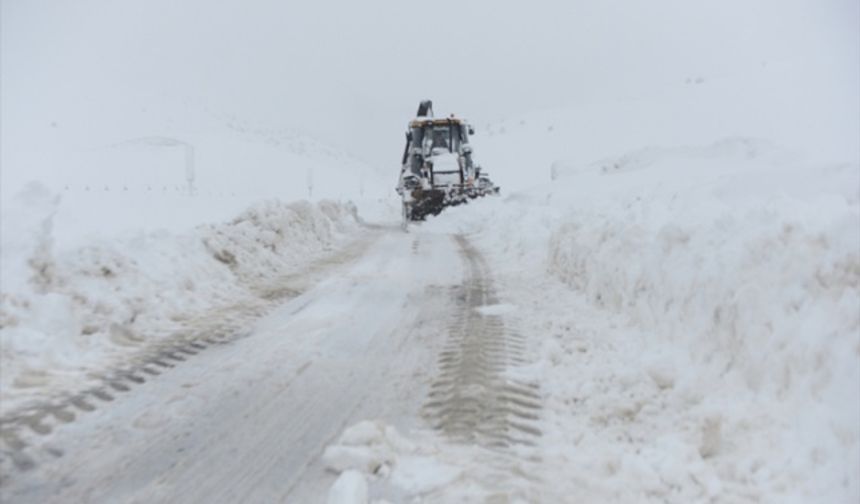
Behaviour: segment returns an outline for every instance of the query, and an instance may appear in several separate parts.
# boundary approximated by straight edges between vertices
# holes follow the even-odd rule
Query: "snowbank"
[[[275,200],[252,206],[227,223],[204,225],[184,233],[157,232],[132,234],[122,239],[97,240],[73,249],[54,249],[52,226],[61,199],[39,184],[31,184],[9,208],[16,210],[3,213],[2,300],[0,319],[2,405],[5,411],[27,398],[87,381],[88,375],[146,345],[182,330],[189,330],[208,313],[218,310],[222,316],[239,306],[251,311],[263,309],[266,300],[281,294],[283,279],[324,256],[348,239],[358,224],[354,206],[331,202],[286,204]]]
[[[341,474],[330,490],[329,502],[366,502],[370,495],[383,497],[370,501],[379,504],[387,502],[484,502],[500,489],[509,485],[486,481],[488,467],[491,473],[494,465],[491,460],[498,457],[489,451],[477,450],[473,447],[447,443],[429,432],[418,432],[411,438],[406,438],[394,427],[377,420],[361,422],[346,429],[337,441],[324,450],[323,460],[328,470]],[[354,486],[364,489],[364,493],[358,494],[366,500],[358,498],[351,500],[340,497],[345,492],[343,487],[359,478],[370,483],[362,488],[360,483]]]
[[[545,385],[551,412],[545,447],[579,477],[572,494],[586,501],[659,501],[676,488],[679,501],[746,498],[784,502],[847,502],[860,498],[860,286],[860,173],[857,162],[826,164],[804,162],[801,157],[753,139],[730,139],[705,147],[651,148],[587,165],[557,163],[554,184],[471,205],[457,215],[442,215],[427,227],[474,233],[500,275],[550,277],[533,283],[549,291],[555,281],[578,293],[535,294],[538,299],[504,299],[515,304],[537,303],[556,313],[533,328],[542,334],[542,358],[530,372]],[[619,479],[618,484],[599,483],[608,473]]]
[[[794,388],[822,392],[820,378],[839,386],[830,391],[850,400],[858,380],[842,382],[857,377],[856,337],[860,322],[860,234],[858,206],[859,171],[855,165],[807,166],[773,162],[759,153],[752,142],[728,142],[696,152],[691,150],[638,153],[600,165],[600,172],[577,180],[593,190],[588,194],[569,194],[578,201],[575,211],[550,237],[549,267],[555,274],[603,307],[629,315],[633,324],[653,329],[659,336],[692,349],[695,362],[712,364],[741,374],[748,387],[780,395]]]

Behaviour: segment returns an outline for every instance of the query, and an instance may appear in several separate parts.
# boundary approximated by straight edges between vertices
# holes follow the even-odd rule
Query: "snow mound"
[[[591,194],[571,194],[578,202],[549,239],[549,270],[602,307],[628,315],[634,324],[653,329],[660,337],[690,346],[696,362],[712,364],[741,374],[749,388],[783,394],[794,388],[820,392],[833,371],[847,378],[856,373],[856,337],[860,322],[860,249],[860,211],[858,193],[860,174],[854,165],[810,166],[772,162],[773,156],[759,157],[760,145],[749,141],[721,143],[702,150],[650,150],[622,157],[608,173],[574,181],[578,185],[586,182]],[[832,394],[850,392],[849,382],[836,382]],[[630,170],[622,177],[620,168],[638,166],[642,171]]]
[[[164,232],[142,233],[119,240],[93,241],[76,249],[54,250],[52,222],[59,199],[42,186],[32,185],[17,199],[17,211],[3,214],[2,297],[0,320],[2,402],[4,410],[59,386],[68,387],[88,380],[87,375],[121,359],[143,346],[183,330],[192,330],[194,323],[212,310],[261,310],[268,298],[276,297],[284,278],[327,254],[348,239],[359,223],[353,205],[329,202],[288,204],[273,200],[254,205],[230,222],[203,226],[182,234]]]
[[[337,472],[341,472],[350,469],[358,470],[368,474],[389,474],[395,459],[401,454],[412,454],[419,450],[416,446],[402,436],[395,428],[376,421],[363,421],[345,430],[337,443],[327,447],[323,455],[323,460],[328,468]]]
[[[454,444],[439,437],[436,433],[425,431],[412,432],[408,438],[393,427],[380,421],[363,421],[345,430],[338,441],[327,447],[324,453],[323,460],[329,470],[341,474],[332,487],[330,495],[339,492],[338,487],[343,476],[357,471],[367,479],[374,502],[539,502],[548,501],[539,497],[528,478],[523,477],[523,467],[530,464],[519,461],[514,457],[474,445]],[[506,473],[513,466],[516,472]]]
[[[288,271],[305,257],[317,255],[335,243],[338,236],[347,232],[358,220],[354,206],[324,201],[314,204],[305,201],[287,205],[278,201],[271,201],[253,206],[226,224],[207,225],[203,227],[203,243],[215,259],[227,265],[242,283],[249,285],[262,285],[272,280],[272,273]]]
[[[353,470],[349,470],[342,473],[333,485],[330,490],[327,501],[328,504],[367,504],[368,500],[368,492],[367,483],[364,477],[360,472]]]

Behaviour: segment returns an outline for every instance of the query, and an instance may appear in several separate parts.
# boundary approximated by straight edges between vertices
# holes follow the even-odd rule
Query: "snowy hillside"
[[[860,162],[857,140],[860,135],[860,99],[855,91],[860,81],[834,81],[826,60],[788,63],[764,62],[747,72],[730,75],[703,75],[681,76],[656,88],[617,96],[604,92],[594,93],[565,107],[548,108],[486,124],[477,123],[476,157],[501,185],[513,191],[549,181],[556,174],[587,165],[600,159],[618,157],[627,152],[651,147],[704,146],[728,138],[746,138],[759,139],[779,145],[793,156],[827,163]],[[840,69],[855,79],[860,77]]]
[[[17,128],[4,133],[2,184],[2,205],[5,213],[19,211],[28,203],[17,194],[33,181],[59,197],[53,232],[59,247],[75,245],[90,236],[114,236],[130,230],[184,230],[201,223],[229,219],[249,205],[266,199],[297,200],[340,199],[371,200],[390,195],[391,176],[310,137],[288,130],[257,125],[230,114],[212,112],[202,104],[164,101],[157,110],[153,107],[135,113],[110,129],[103,124],[90,125],[83,131],[66,131],[65,121],[49,122],[20,138]]]

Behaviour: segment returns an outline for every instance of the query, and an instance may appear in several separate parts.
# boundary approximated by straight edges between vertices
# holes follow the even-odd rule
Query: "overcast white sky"
[[[589,1],[573,0],[513,2],[446,0],[427,2],[385,1],[41,0],[2,0],[2,124],[4,145],[38,137],[53,121],[65,126],[68,135],[97,143],[86,134],[131,126],[144,114],[166,114],[164,105],[188,100],[215,111],[235,113],[249,119],[306,131],[376,164],[396,163],[403,129],[421,98],[433,98],[438,113],[456,112],[473,118],[478,125],[531,110],[612,97],[633,98],[691,76],[731,77],[768,63],[797,64],[816,60],[843,87],[859,86],[860,32],[858,1],[852,0]],[[192,122],[204,119],[187,110],[173,114],[172,120]]]

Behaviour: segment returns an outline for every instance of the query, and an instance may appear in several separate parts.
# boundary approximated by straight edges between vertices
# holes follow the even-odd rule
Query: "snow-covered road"
[[[227,223],[151,242],[116,243],[89,253],[59,254],[46,263],[21,255],[23,293],[12,293],[4,351],[4,407],[0,416],[0,493],[11,502],[326,502],[333,503],[564,502],[856,502],[858,493],[858,271],[858,172],[856,164],[822,165],[786,162],[777,149],[742,138],[699,148],[651,149],[586,167],[549,185],[452,209],[403,233],[397,225],[369,225],[345,205],[268,203],[253,207]],[[92,353],[67,351],[66,340],[99,350],[94,359],[67,359]],[[34,264],[55,264],[36,284],[28,279]],[[70,309],[42,323],[58,304]]]
[[[484,337],[502,327],[499,316],[478,314],[472,309],[495,301],[488,297],[489,273],[479,253],[463,237],[432,233],[404,234],[398,230],[372,229],[342,257],[359,256],[342,262],[332,261],[327,270],[314,272],[314,285],[256,322],[248,336],[208,348],[139,385],[128,381],[128,392],[113,391],[111,402],[93,397],[84,402],[96,408],[86,413],[72,403],[57,411],[67,422],[48,412],[37,422],[19,421],[16,429],[5,429],[17,466],[3,486],[4,498],[17,502],[308,502],[323,500],[334,477],[326,473],[319,459],[323,450],[346,426],[366,417],[382,417],[400,428],[410,428],[418,421],[432,385],[437,399],[425,408],[441,419],[440,427],[473,437],[477,410],[460,411],[469,394],[487,383],[503,357],[504,345],[476,342],[468,336]],[[462,351],[445,337],[457,323],[462,327]],[[474,382],[461,389],[451,388],[451,378]],[[436,359],[442,354],[442,375],[437,375]],[[459,376],[479,368],[479,376]],[[499,441],[498,431],[489,435]]]

